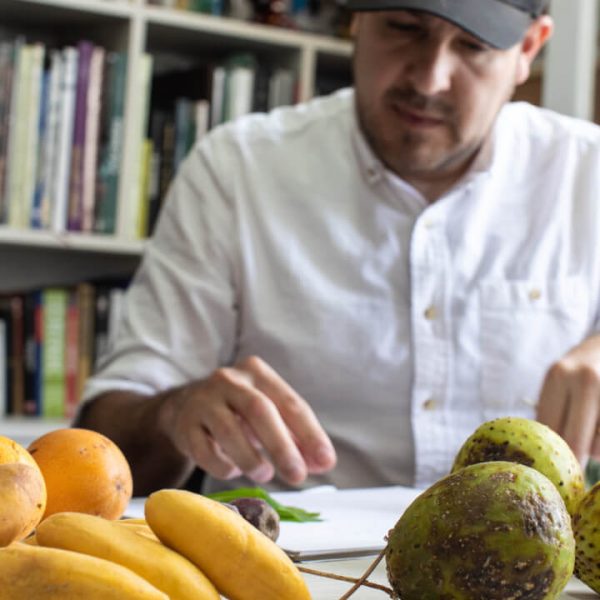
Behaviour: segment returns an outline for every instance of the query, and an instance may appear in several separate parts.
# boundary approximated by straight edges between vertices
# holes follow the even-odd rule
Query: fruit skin
[[[0,464],[17,463],[27,464],[35,468],[39,468],[36,462],[27,449],[14,440],[10,438],[0,435]]]
[[[226,503],[236,508],[241,516],[256,528],[272,540],[276,541],[279,535],[280,529],[280,517],[276,510],[262,498],[237,498]]]
[[[163,489],[151,494],[145,504],[145,516],[149,525],[162,542],[188,558],[206,574],[221,594],[232,600],[310,600],[310,593],[299,571],[289,558],[278,546],[239,515],[219,502],[188,491]]]
[[[441,599],[468,600],[505,600],[515,598],[531,600],[555,599],[567,583],[573,572],[575,550],[570,518],[563,501],[553,484],[536,470],[519,464],[499,461],[469,466],[443,478],[418,497],[408,508],[390,532],[385,556],[389,581],[396,593],[404,600],[437,600]]]
[[[70,428],[53,430],[32,442],[28,449],[43,473],[46,483],[48,497],[46,511],[43,518],[58,512],[73,511],[97,515],[109,519],[116,519],[122,516],[132,496],[133,484],[130,467],[124,455],[115,443],[100,433],[86,429]]]
[[[455,459],[452,472],[469,465],[489,461],[508,461],[520,463],[533,468],[545,475],[558,489],[570,514],[574,514],[581,499],[585,492],[583,471],[580,464],[565,440],[550,428],[534,420],[517,417],[503,417],[484,423],[468,438],[459,451]]]
[[[23,463],[12,463],[8,464],[0,464],[0,546],[6,546],[12,542],[21,540],[28,536],[36,527],[44,514],[46,503],[46,489],[44,480],[38,467]]]
[[[573,518],[573,527],[576,545],[575,572],[576,576],[600,595],[600,482],[594,485],[586,494],[580,504],[578,510]]]
[[[188,560],[159,542],[140,535],[130,527],[123,527],[114,522],[98,517],[81,513],[66,512],[52,515],[41,523],[35,533],[39,545],[74,551],[109,560],[128,568],[168,595],[171,600],[220,600],[219,594],[203,573]]]
[[[145,580],[128,569],[109,561],[74,552],[19,543],[15,543],[5,548],[0,549],[0,600],[140,600],[169,600],[167,595],[158,590]]]

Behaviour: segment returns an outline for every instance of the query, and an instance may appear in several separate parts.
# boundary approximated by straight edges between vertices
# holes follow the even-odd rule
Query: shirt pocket
[[[589,304],[583,279],[577,277],[567,277],[559,280],[543,281],[521,281],[492,280],[481,282],[479,290],[480,310],[481,394],[487,418],[510,414],[532,417],[546,371],[557,360],[589,334],[591,327]]]

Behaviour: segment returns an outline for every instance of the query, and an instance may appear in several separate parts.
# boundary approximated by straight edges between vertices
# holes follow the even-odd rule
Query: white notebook
[[[289,505],[320,513],[321,521],[300,523],[282,521],[278,544],[295,561],[317,560],[375,555],[385,546],[387,533],[395,524],[406,508],[423,490],[398,486],[378,488],[352,489],[339,490],[326,486],[300,492],[280,492],[271,494],[277,501],[285,505]],[[125,514],[131,517],[143,517],[143,505],[146,498],[133,498]]]

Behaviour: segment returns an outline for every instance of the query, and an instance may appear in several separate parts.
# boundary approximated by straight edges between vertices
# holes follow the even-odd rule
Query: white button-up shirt
[[[482,421],[505,415],[534,416],[534,406],[547,367],[598,328],[600,281],[600,128],[523,104],[507,105],[498,117],[490,147],[459,184],[431,205],[420,193],[383,167],[357,128],[352,91],[346,90],[324,99],[262,115],[253,115],[215,130],[192,151],[171,188],[156,232],[126,299],[124,320],[111,354],[87,387],[87,399],[113,387],[151,393],[209,374],[216,368],[255,353],[272,365],[312,406],[337,448],[339,463],[333,472],[310,482],[329,482],[341,487],[397,484],[425,486],[447,473],[458,447]]]

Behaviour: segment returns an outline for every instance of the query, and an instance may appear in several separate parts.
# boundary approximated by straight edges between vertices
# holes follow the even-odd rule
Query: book
[[[65,413],[65,360],[66,322],[68,295],[66,288],[50,287],[42,290],[43,330],[41,413],[46,418],[63,418]]]
[[[75,107],[70,169],[68,209],[68,215],[67,226],[69,230],[82,231],[83,211],[83,184],[84,152],[86,145],[86,131],[90,72],[90,68],[94,46],[91,41],[83,40],[77,44],[77,70],[75,94]]]
[[[49,55],[49,62],[45,122],[40,139],[40,148],[41,154],[38,166],[38,173],[35,196],[34,211],[32,215],[32,226],[46,229],[50,227],[51,221],[51,213],[54,200],[52,194],[53,190],[55,157],[59,136],[58,130],[61,107],[61,94],[62,62],[60,50],[52,50]]]
[[[101,119],[99,129],[99,162],[96,181],[95,200],[94,231],[106,234],[112,234],[116,232],[117,211],[124,130],[124,112],[127,69],[127,57],[125,53],[119,52],[109,52],[105,58],[104,84],[102,88],[101,111]]]
[[[8,192],[7,204],[8,208],[8,217],[7,221],[12,227],[21,228],[26,227],[26,218],[23,200],[24,175],[26,162],[27,140],[27,129],[29,113],[29,90],[31,79],[32,53],[32,46],[28,44],[21,44],[17,49],[15,68],[11,115],[11,125],[9,137],[8,172],[7,180]]]
[[[76,287],[68,289],[68,294],[66,310],[65,330],[64,377],[64,415],[71,421],[75,415],[79,401],[78,374],[80,328],[80,309],[78,292]]]
[[[136,97],[137,103],[135,110],[133,111],[134,119],[132,130],[132,141],[130,145],[132,156],[130,178],[127,188],[127,197],[118,205],[117,224],[117,234],[123,239],[138,239],[139,228],[138,227],[140,210],[141,186],[141,173],[145,155],[144,144],[149,128],[150,98],[152,75],[153,56],[145,52],[140,58],[139,69],[136,74],[138,93]]]
[[[42,378],[42,359],[43,327],[42,290],[34,290],[25,294],[24,301],[24,359],[25,381],[25,395],[22,414],[33,416],[40,415],[41,410]]]
[[[19,43],[16,41],[4,41],[0,43],[0,81],[2,81],[2,86],[0,86],[0,223],[6,223],[8,220],[8,192],[6,184],[8,158],[9,144],[9,136],[11,125],[11,102],[13,91],[13,87],[15,64],[15,57]]]
[[[255,68],[251,58],[242,57],[234,59],[227,69],[225,88],[224,111],[223,117],[225,121],[233,120],[238,118],[251,112],[253,103],[254,93],[254,80]]]
[[[86,130],[84,147],[82,177],[82,192],[81,196],[82,212],[81,230],[85,232],[91,232],[93,228],[95,201],[96,172],[98,160],[98,142],[99,136],[101,92],[104,67],[105,49],[97,45],[93,50],[90,66],[89,81],[87,97],[87,108],[85,130]]]
[[[8,398],[8,388],[7,383],[8,379],[7,370],[7,360],[8,348],[6,334],[6,322],[0,315],[0,419],[9,413]]]
[[[78,52],[75,47],[67,46],[61,52],[62,65],[61,70],[60,95],[59,103],[60,107],[60,112],[58,116],[57,131],[58,132],[54,154],[53,166],[54,178],[51,193],[52,200],[51,217],[51,227],[54,231],[61,232],[66,230],[68,221],[69,197],[69,189],[74,122],[77,79]]]
[[[19,415],[23,414],[24,410],[24,349],[23,342],[24,338],[23,329],[23,297],[18,294],[10,294],[5,296],[0,296],[0,317],[4,322],[5,330],[4,334],[6,347],[5,366],[6,410],[12,414]]]
[[[30,226],[33,206],[37,173],[38,151],[40,128],[40,116],[43,93],[42,85],[44,77],[44,67],[45,47],[40,43],[30,45],[30,64],[28,92],[26,126],[25,127],[24,158],[22,180],[21,207],[22,217],[21,226],[26,227]]]
[[[92,373],[94,360],[94,353],[95,311],[95,293],[94,286],[86,281],[77,285],[76,289],[78,312],[78,336],[77,391],[77,406],[83,394],[85,383]]]
[[[210,119],[210,127],[213,128],[225,121],[224,113],[225,92],[226,78],[226,70],[224,66],[216,66],[213,72],[210,105],[211,110]]]

